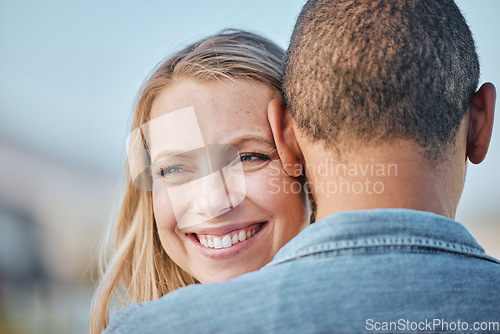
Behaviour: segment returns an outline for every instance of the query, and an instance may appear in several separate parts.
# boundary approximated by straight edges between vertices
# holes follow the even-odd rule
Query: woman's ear
[[[296,140],[292,125],[293,120],[290,112],[281,100],[276,98],[269,102],[268,107],[268,118],[277,150],[285,171],[289,176],[298,177],[303,173],[303,167],[302,163],[303,159],[301,151]]]
[[[492,134],[495,107],[496,95],[496,91],[494,85],[490,83],[484,83],[481,87],[473,96],[469,107],[470,117],[469,130],[467,140],[467,155],[470,161],[475,164],[478,164],[482,162],[486,156],[490,142]]]

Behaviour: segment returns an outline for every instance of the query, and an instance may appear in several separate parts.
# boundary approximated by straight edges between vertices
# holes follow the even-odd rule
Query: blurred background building
[[[0,333],[85,333],[92,292],[96,282],[94,256],[103,230],[112,218],[120,193],[120,181],[126,156],[125,145],[135,94],[149,71],[168,54],[193,41],[228,27],[245,29],[262,34],[286,47],[297,15],[305,0],[183,1],[42,1],[0,1]],[[471,166],[457,219],[467,226],[489,254],[500,258],[500,179],[497,174],[500,163],[500,129],[496,124],[489,155],[484,163],[478,166]],[[482,68],[481,82],[491,81],[500,86],[499,45],[497,40],[500,30],[500,0],[461,0],[457,2],[462,9],[476,38]]]

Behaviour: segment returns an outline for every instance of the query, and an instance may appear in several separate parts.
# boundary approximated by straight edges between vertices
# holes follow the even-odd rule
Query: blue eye
[[[165,167],[160,169],[160,175],[163,176],[167,176],[176,173],[180,173],[184,171],[184,169],[182,165],[174,165],[176,166],[171,166]]]

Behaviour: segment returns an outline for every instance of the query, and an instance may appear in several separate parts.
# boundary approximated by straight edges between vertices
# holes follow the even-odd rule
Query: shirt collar
[[[471,235],[463,225],[451,219],[433,213],[406,209],[375,209],[371,210],[350,211],[336,213],[310,225],[282,248],[268,265],[273,265],[316,253],[360,247],[376,247],[393,245],[398,246],[404,245],[431,248],[482,258],[499,263],[496,259],[485,254],[484,250]]]

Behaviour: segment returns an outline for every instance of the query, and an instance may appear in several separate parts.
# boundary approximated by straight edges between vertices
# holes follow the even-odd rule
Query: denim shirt
[[[112,319],[105,333],[374,333],[427,332],[500,333],[500,261],[485,254],[483,249],[460,223],[432,213],[403,209],[379,209],[337,213],[309,226],[280,250],[271,263],[257,271],[243,275],[227,282],[193,285],[174,291],[157,300],[129,306],[116,314]]]

